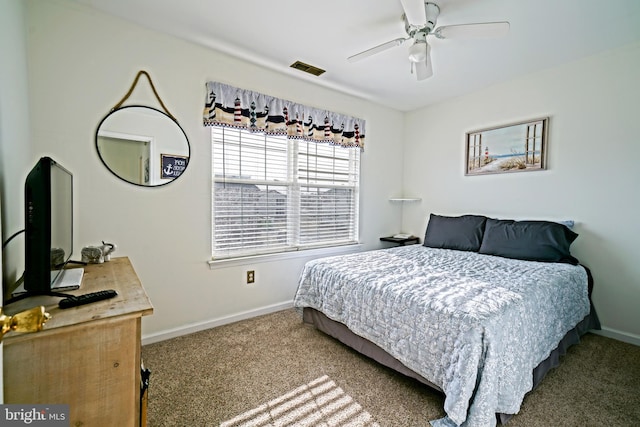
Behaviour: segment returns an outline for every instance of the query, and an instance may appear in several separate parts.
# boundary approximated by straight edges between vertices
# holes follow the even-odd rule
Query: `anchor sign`
[[[169,155],[165,154],[161,154],[161,163],[162,167],[161,172],[161,179],[174,179],[181,175],[186,168],[188,164],[188,157],[184,156]]]

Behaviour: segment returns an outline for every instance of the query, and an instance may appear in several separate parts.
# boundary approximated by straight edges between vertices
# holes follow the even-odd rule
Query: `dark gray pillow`
[[[478,215],[465,215],[457,217],[450,217],[431,214],[426,231],[424,241],[424,246],[435,248],[450,249],[465,251],[478,251],[482,242],[485,225],[486,217]]]
[[[479,253],[517,259],[548,262],[561,262],[577,264],[578,260],[570,255],[570,245],[579,235],[564,225],[558,223],[545,221],[526,221],[500,220],[488,218],[486,222],[484,235]]]

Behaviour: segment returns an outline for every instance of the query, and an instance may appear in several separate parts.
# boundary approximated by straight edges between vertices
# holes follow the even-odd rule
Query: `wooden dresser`
[[[153,307],[128,257],[119,257],[103,264],[91,264],[86,267],[81,288],[67,293],[80,294],[112,288],[118,292],[118,297],[63,310],[57,306],[60,297],[37,296],[24,299],[4,307],[6,313],[11,314],[43,304],[52,317],[41,332],[28,334],[8,333],[4,339],[4,403],[53,404],[70,404],[70,426],[140,426],[141,334],[141,316],[153,314]]]

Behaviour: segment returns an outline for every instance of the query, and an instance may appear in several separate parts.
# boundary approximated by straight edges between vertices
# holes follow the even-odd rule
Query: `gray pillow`
[[[577,264],[578,260],[570,254],[570,245],[579,235],[564,225],[555,222],[543,221],[526,221],[500,220],[488,218],[486,222],[484,234],[479,253],[517,259],[548,262],[560,262]]]
[[[486,221],[488,217],[477,215],[465,215],[457,217],[450,217],[431,214],[426,231],[423,245],[428,247],[446,249],[451,249],[465,251],[478,251],[481,245]]]

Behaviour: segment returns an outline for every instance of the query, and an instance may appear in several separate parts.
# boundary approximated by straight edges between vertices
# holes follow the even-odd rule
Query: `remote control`
[[[59,306],[61,309],[65,309],[98,301],[111,298],[117,296],[117,292],[114,290],[103,290],[90,293],[74,296],[70,296],[63,299],[59,302]]]

